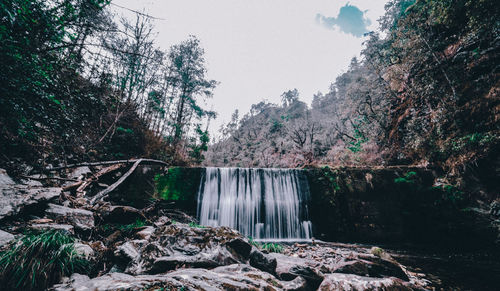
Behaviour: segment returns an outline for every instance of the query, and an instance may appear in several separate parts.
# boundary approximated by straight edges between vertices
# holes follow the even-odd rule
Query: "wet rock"
[[[15,236],[7,232],[0,230],[0,248],[7,244],[16,238],[15,237]]]
[[[70,233],[74,233],[74,228],[72,225],[58,224],[34,224],[30,226],[31,229],[40,230],[61,230],[66,231]]]
[[[258,269],[271,274],[275,274],[276,271],[277,261],[276,259],[269,256],[263,253],[257,249],[253,248],[250,254],[250,265]]]
[[[134,244],[134,256],[130,255],[125,272],[136,275],[143,274],[155,274],[167,272],[181,267],[210,268],[238,263],[243,263],[247,262],[251,247],[246,239],[236,231],[229,228],[223,227],[213,228],[209,227],[203,228],[191,227],[187,225],[178,223],[170,225],[163,226],[156,229],[147,239],[134,241],[141,241],[141,244]]]
[[[293,266],[289,271],[289,273],[303,278],[307,281],[307,285],[311,287],[312,289],[316,289],[320,285],[324,278],[324,276],[321,272],[321,271],[315,269],[307,266]]]
[[[395,278],[376,278],[364,277],[356,275],[344,274],[328,274],[323,281],[319,287],[318,290],[324,291],[335,290],[364,291],[365,290],[392,290],[396,291],[399,290],[403,291],[408,290],[413,290],[413,289],[405,285],[406,284],[399,279]]]
[[[334,272],[337,273],[355,274],[355,275],[375,277],[396,277],[406,281],[410,280],[409,279],[405,272],[401,268],[398,264],[392,261],[385,260],[377,257],[365,256],[361,256],[359,259],[351,261],[345,261],[338,264],[335,268]]]
[[[287,281],[295,279],[297,275],[290,272],[291,269],[296,266],[308,266],[313,265],[316,263],[313,261],[301,258],[289,256],[281,254],[275,253],[271,253],[267,256],[276,259],[277,263],[275,272],[278,278],[282,279]]]
[[[275,253],[271,253],[270,256],[276,259],[277,263],[276,270],[276,276],[282,280],[289,281],[293,280],[299,276],[304,278],[307,282],[308,288],[315,289],[319,286],[322,281],[324,277],[321,271],[313,267],[319,264],[311,260],[295,257],[293,257]]]
[[[230,248],[230,250],[232,250],[235,255],[238,255],[242,257],[242,259],[248,259],[251,251],[252,247],[248,241],[240,237],[238,237],[226,243],[226,246]]]
[[[94,219],[93,212],[86,210],[80,209],[76,209],[54,204],[48,204],[49,208],[45,211],[48,217],[58,221],[65,221],[72,225],[77,229],[86,230],[92,229],[94,226]]]
[[[109,273],[103,276],[91,279],[85,276],[75,274],[65,283],[54,286],[54,291],[87,290],[109,291],[114,290],[142,290],[155,287],[169,289],[183,288],[185,290],[302,290],[304,282],[300,278],[296,280],[288,282],[284,282],[277,280],[274,276],[256,269],[250,266],[242,264],[234,264],[227,266],[219,267],[211,270],[201,269],[181,269],[167,274],[155,275],[143,275],[133,276],[121,273]]]
[[[59,196],[61,192],[61,188],[48,188],[40,187],[32,188],[28,186],[19,184],[10,184],[8,180],[6,184],[0,184],[0,220],[9,217],[15,216],[21,213],[28,214],[34,213],[38,214],[43,212],[49,202]]]

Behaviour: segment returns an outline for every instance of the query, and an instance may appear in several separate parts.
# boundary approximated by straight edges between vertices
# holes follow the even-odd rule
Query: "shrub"
[[[0,254],[0,280],[3,290],[43,290],[59,282],[63,276],[68,276],[75,272],[87,273],[88,269],[90,263],[77,253],[74,247],[75,239],[61,231],[56,231],[53,230],[40,233],[29,233],[14,242],[10,248]]]

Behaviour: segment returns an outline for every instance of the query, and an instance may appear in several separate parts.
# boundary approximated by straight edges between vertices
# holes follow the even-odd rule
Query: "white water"
[[[228,226],[256,239],[275,240],[309,240],[312,234],[311,223],[308,219],[308,203],[310,195],[307,181],[300,170],[290,169],[261,169],[239,168],[206,168],[205,174],[201,179],[198,197],[198,217],[201,225],[212,226]]]

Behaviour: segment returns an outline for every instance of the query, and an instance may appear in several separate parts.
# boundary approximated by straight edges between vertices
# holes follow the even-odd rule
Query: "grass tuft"
[[[250,244],[261,250],[265,250],[265,251],[277,253],[281,253],[284,251],[284,247],[280,244],[276,243],[260,243],[256,241],[251,237],[248,237],[249,241]]]
[[[0,253],[0,282],[3,290],[43,290],[59,282],[63,276],[68,276],[75,272],[86,273],[89,267],[89,262],[77,254],[74,247],[75,238],[59,230],[51,230],[39,233],[32,232],[27,234],[13,243],[10,248],[5,251]]]

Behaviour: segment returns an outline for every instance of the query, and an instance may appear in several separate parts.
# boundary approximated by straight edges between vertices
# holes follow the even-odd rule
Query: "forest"
[[[498,286],[500,227],[500,6],[495,0],[388,0],[377,30],[364,32],[362,50],[331,83],[328,90],[306,97],[294,86],[283,91],[278,105],[256,96],[248,113],[236,109],[228,121],[215,130],[210,129],[219,114],[208,102],[217,97],[218,80],[211,80],[203,42],[194,34],[167,48],[158,44],[157,18],[143,11],[123,7],[110,0],[0,0],[0,283],[5,290],[495,290]],[[126,9],[133,17],[118,17],[116,9]]]

